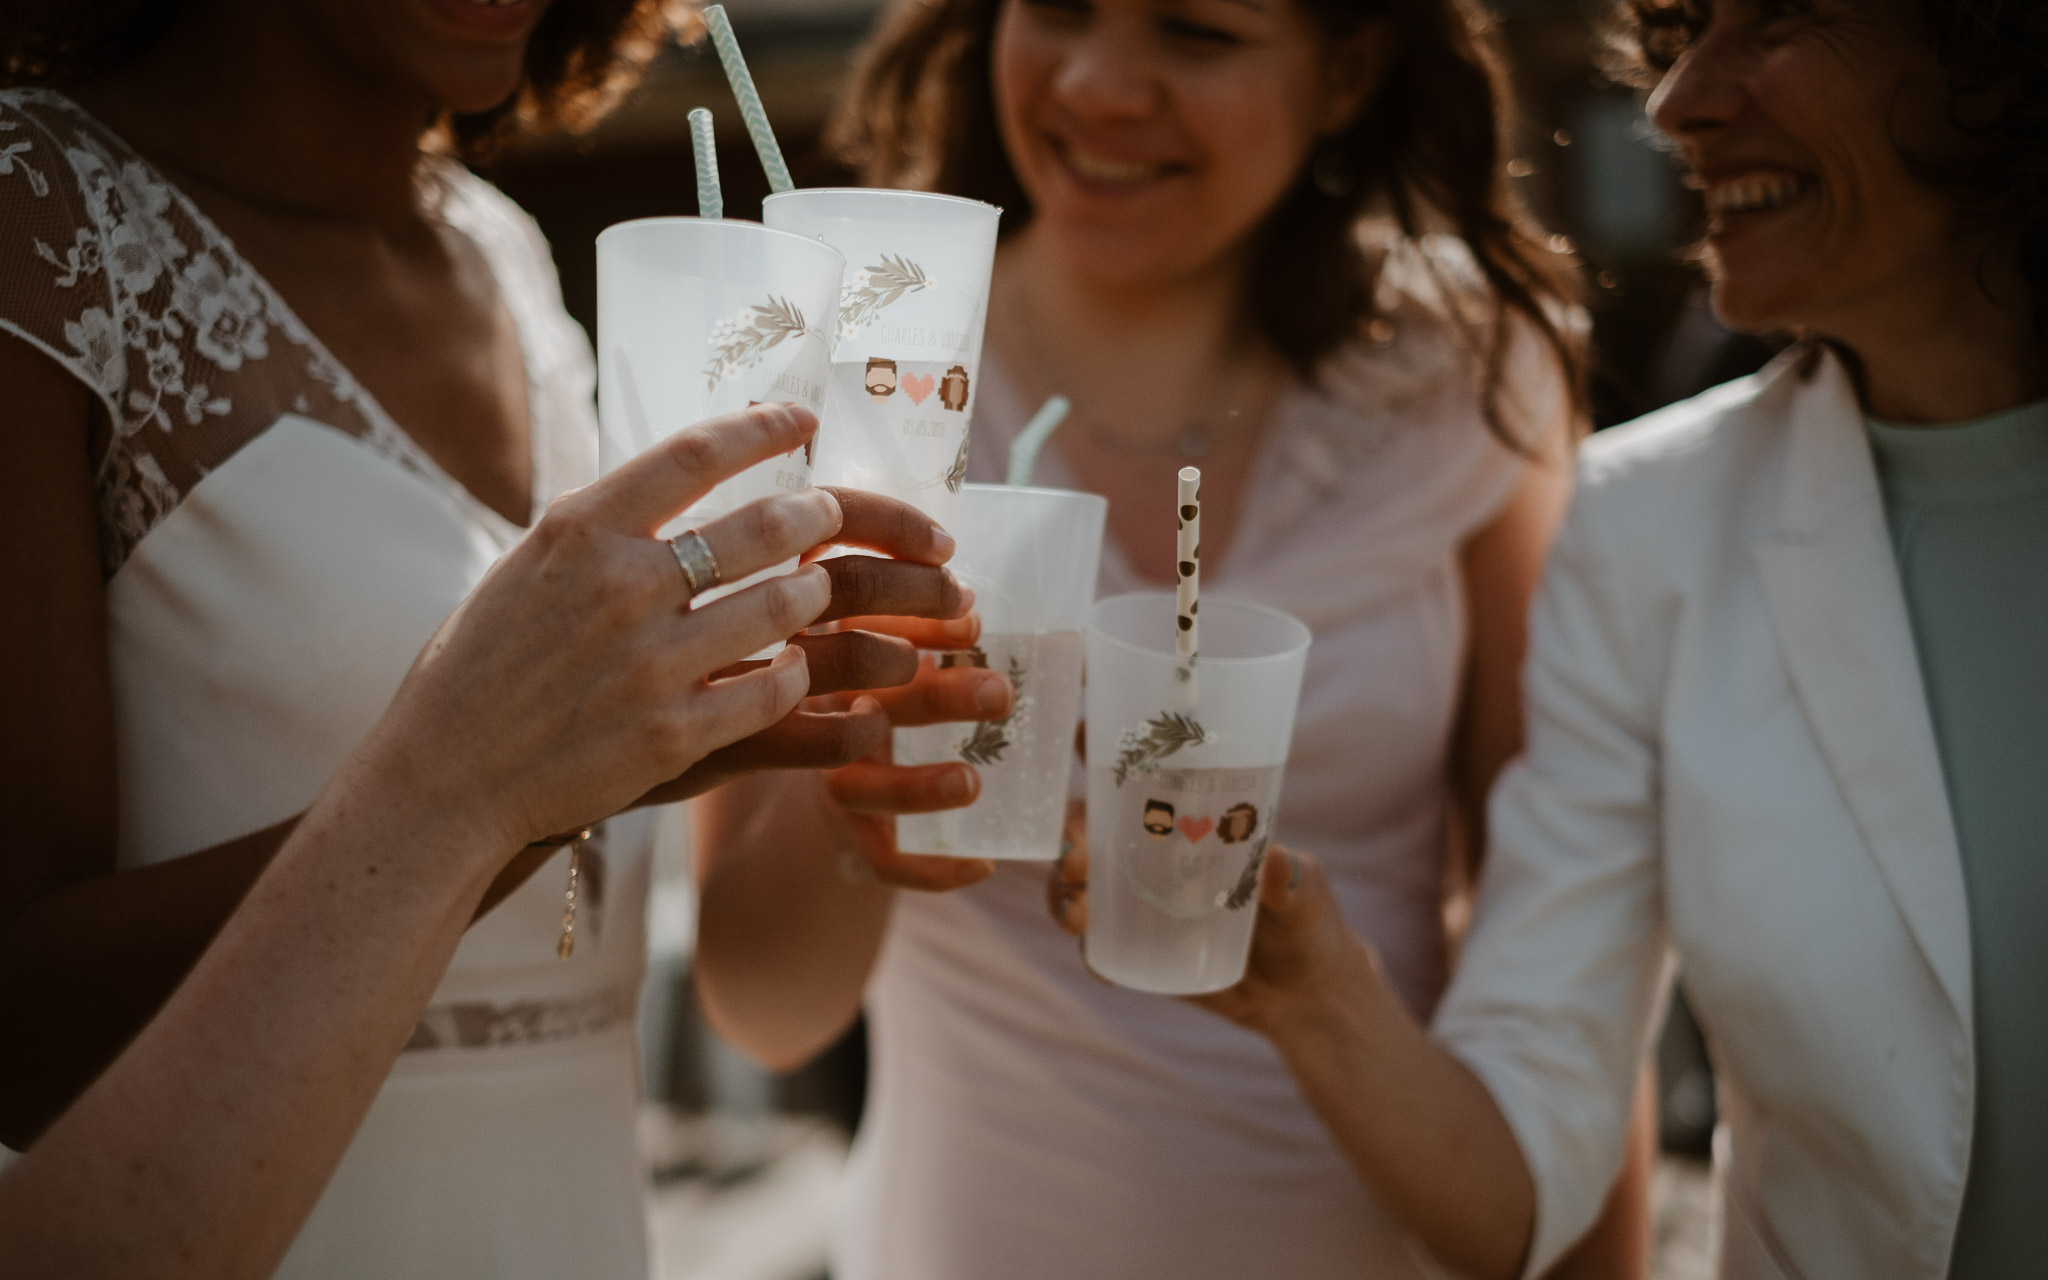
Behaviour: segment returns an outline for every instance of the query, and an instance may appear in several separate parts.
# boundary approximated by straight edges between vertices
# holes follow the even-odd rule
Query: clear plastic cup
[[[1095,586],[1108,501],[1090,493],[1019,486],[969,485],[959,524],[958,547],[950,566],[975,591],[983,628],[976,650],[942,655],[940,661],[965,661],[1007,673],[1018,694],[1012,712],[1001,720],[897,729],[893,756],[898,764],[929,764],[960,760],[976,767],[982,791],[972,806],[897,818],[897,842],[905,852],[999,859],[1048,860],[1058,856],[1082,697],[1083,633]]]
[[[677,431],[711,416],[763,402],[794,402],[822,415],[844,262],[836,250],[812,240],[747,222],[678,217],[632,221],[607,228],[597,239],[600,466],[605,472]],[[756,465],[724,482],[661,531],[667,537],[773,493],[800,490],[810,485],[815,439],[809,447]],[[721,588],[721,594],[794,566],[784,565]]]
[[[837,249],[847,259],[825,415],[817,456],[817,482],[865,489],[906,500],[956,534],[1000,209],[981,202],[920,192],[850,188],[794,190],[770,195],[762,205],[765,225],[816,239]]]
[[[1224,989],[1243,977],[1256,911],[1258,872],[1273,827],[1310,638],[1306,625],[1274,609],[1206,595],[1199,601],[1200,654],[1191,688],[1177,678],[1175,597],[1169,592],[1112,597],[1094,606],[1087,631],[1087,824],[1090,858],[1086,955],[1091,967],[1121,987],[1180,996]]]

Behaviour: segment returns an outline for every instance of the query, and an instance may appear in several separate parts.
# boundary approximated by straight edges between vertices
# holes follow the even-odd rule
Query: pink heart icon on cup
[[[934,375],[905,374],[901,379],[901,386],[915,404],[920,405],[930,396],[936,386],[936,379]]]
[[[1212,817],[1197,818],[1191,816],[1179,818],[1178,828],[1190,843],[1197,843],[1215,827],[1215,821]]]

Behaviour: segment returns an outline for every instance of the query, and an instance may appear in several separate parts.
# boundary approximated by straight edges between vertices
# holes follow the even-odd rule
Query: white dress
[[[118,752],[121,866],[166,861],[272,825],[302,811],[382,711],[428,635],[522,533],[456,484],[383,412],[193,204],[113,134],[60,94],[20,89],[0,96],[0,327],[45,351],[97,394],[113,426],[97,476]],[[638,1084],[632,1022],[642,956],[649,822],[633,816],[611,822],[585,856],[592,875],[572,960],[555,957],[567,854],[560,855],[468,933],[421,1023],[278,1275],[288,1278],[645,1280],[645,1194],[632,1131]],[[562,310],[552,264],[536,228],[508,199],[451,161],[433,165],[445,220],[477,244],[517,325],[529,384],[535,511],[596,474],[591,360],[586,338]]]
[[[872,1083],[835,1245],[834,1280],[1146,1280],[1323,1280],[1430,1275],[1435,1269],[1393,1226],[1336,1149],[1266,1041],[1183,1002],[1113,988],[1091,977],[1046,913],[1044,864],[1000,863],[992,879],[954,894],[901,894],[868,999]],[[1253,471],[1237,538],[1204,568],[1204,591],[1262,602],[1301,617],[1314,634],[1280,808],[1277,839],[1322,858],[1348,923],[1376,943],[1398,990],[1424,1015],[1445,987],[1448,958],[1443,918],[1447,756],[1466,649],[1458,547],[1500,509],[1525,464],[1487,432],[1460,349],[1405,252],[1384,280],[1396,332],[1391,342],[1353,347],[1331,364],[1322,393],[1297,386],[1280,404]],[[1001,478],[1010,441],[1032,411],[994,360],[985,361],[969,471],[976,481]],[[1563,426],[1562,387],[1551,368],[1525,343],[1508,377],[1548,429]],[[1104,547],[1100,594],[1151,589],[1112,541]],[[1037,483],[1072,486],[1055,449],[1039,459]]]

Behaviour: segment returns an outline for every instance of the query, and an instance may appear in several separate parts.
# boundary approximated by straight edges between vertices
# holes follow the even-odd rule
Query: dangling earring
[[[1325,138],[1317,144],[1311,159],[1310,176],[1315,189],[1326,197],[1337,198],[1347,195],[1352,191],[1355,183],[1355,174],[1341,138]]]

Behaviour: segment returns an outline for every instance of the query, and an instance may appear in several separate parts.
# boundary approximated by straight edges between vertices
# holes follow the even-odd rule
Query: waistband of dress
[[[637,1012],[638,984],[626,982],[570,996],[505,1000],[459,1000],[431,1005],[422,1015],[403,1051],[409,1054],[451,1050],[484,1050],[559,1043],[590,1038],[632,1024]]]

